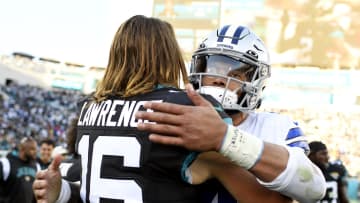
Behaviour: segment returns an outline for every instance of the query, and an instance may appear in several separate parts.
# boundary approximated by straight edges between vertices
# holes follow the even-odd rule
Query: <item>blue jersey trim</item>
[[[287,135],[286,140],[289,140],[297,137],[304,136],[304,134],[300,128],[299,127],[295,127],[295,128],[290,129]]]
[[[228,117],[229,118],[223,118],[223,121],[228,124],[233,124],[232,121],[232,119]]]
[[[303,140],[305,141],[297,141],[292,143],[286,144],[290,147],[298,147],[303,149],[306,154],[308,154],[310,151],[310,149],[307,141]]]
[[[224,112],[224,110],[221,105],[216,105],[218,106],[214,106],[215,110],[217,110],[219,112]]]
[[[155,88],[155,89],[159,89],[164,88],[173,87],[168,85],[157,84]]]
[[[20,156],[19,155],[18,151],[17,150],[13,150],[12,152],[11,150],[11,154],[16,157]]]
[[[184,181],[189,183],[188,177],[186,176],[186,172],[188,168],[191,164],[196,158],[199,153],[197,152],[191,152],[185,159],[182,165],[181,170],[181,176]]]

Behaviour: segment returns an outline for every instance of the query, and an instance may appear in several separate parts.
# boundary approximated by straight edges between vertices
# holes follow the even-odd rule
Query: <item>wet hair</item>
[[[106,68],[103,79],[98,84],[94,96],[96,101],[99,102],[110,96],[115,96],[128,97],[153,91],[157,85],[162,85],[175,87],[179,88],[181,83],[181,77],[186,84],[188,78],[184,61],[172,27],[169,23],[159,19],[140,15],[136,15],[124,22],[118,29],[114,37],[110,50],[107,68]]]

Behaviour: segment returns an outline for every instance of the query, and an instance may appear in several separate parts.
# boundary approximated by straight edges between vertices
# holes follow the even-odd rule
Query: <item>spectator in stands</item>
[[[45,139],[40,142],[40,150],[39,157],[37,157],[37,160],[40,165],[40,166],[42,170],[47,168],[51,162],[52,158],[51,155],[55,147],[55,142],[51,139]]]
[[[319,141],[314,141],[309,143],[310,151],[309,158],[320,168],[324,175],[327,183],[327,188],[325,197],[320,201],[324,203],[331,202],[345,203],[349,203],[346,192],[346,187],[345,183],[346,171],[343,167],[336,163],[329,163],[329,157],[327,148],[325,144]]]
[[[15,83],[13,84],[4,86],[0,84],[1,92],[5,95],[0,107],[0,127],[3,131],[0,132],[0,136],[4,135],[5,139],[1,145],[3,150],[10,150],[13,141],[22,139],[19,135],[31,136],[38,141],[47,138],[53,139],[56,143],[56,145],[62,145],[65,137],[65,131],[67,128],[71,119],[75,117],[77,108],[76,103],[83,95],[80,91],[60,90],[46,90],[38,87],[27,85],[20,85]]]
[[[33,194],[32,185],[35,178],[36,172],[40,170],[40,167],[38,163],[36,163],[37,143],[33,138],[29,137],[24,137],[20,142],[18,146],[18,151],[13,151],[9,153],[6,157],[0,159],[0,202],[19,203],[30,203],[35,201],[34,192]]]

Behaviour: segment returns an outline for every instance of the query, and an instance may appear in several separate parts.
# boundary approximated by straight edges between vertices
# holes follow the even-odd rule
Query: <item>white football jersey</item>
[[[290,117],[276,113],[264,112],[251,112],[245,120],[239,125],[236,127],[258,137],[267,142],[268,142],[284,146],[299,147],[303,148],[306,153],[309,150],[306,138],[297,123],[293,121]]]

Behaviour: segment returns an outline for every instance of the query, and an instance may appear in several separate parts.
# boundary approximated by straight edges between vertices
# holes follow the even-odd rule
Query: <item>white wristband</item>
[[[238,165],[245,168],[245,169],[249,169],[253,167],[257,162],[260,158],[262,154],[264,145],[263,141],[255,136],[248,133],[237,128],[232,125],[228,125],[228,128],[223,141],[222,145],[220,149],[220,153]]]
[[[59,196],[57,200],[56,199],[56,203],[64,203],[68,202],[71,196],[71,189],[69,183],[63,179],[62,178],[61,187],[61,188]]]

